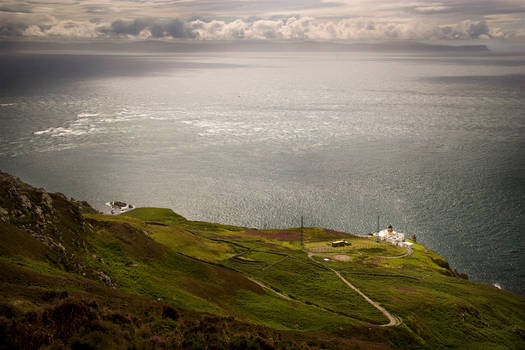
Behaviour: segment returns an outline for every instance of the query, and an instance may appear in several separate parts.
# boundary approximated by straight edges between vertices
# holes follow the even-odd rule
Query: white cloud
[[[486,21],[465,20],[458,23],[434,26],[418,21],[393,21],[388,19],[350,18],[337,19],[306,17],[291,17],[277,20],[261,19],[251,21],[239,19],[232,21],[216,20],[206,21],[198,19],[186,22],[178,20],[167,22],[149,20],[117,21],[110,23],[97,23],[85,21],[61,21],[48,16],[38,25],[34,24],[21,26],[20,35],[32,38],[95,39],[113,38],[136,39],[161,38],[193,38],[199,40],[380,40],[402,40],[413,39],[417,40],[474,39],[506,38],[512,35],[503,31],[500,27],[490,27]]]
[[[291,17],[286,19],[249,21],[237,20],[230,22],[215,20],[207,22],[199,20],[192,21],[187,24],[198,40],[233,40],[237,39],[264,40],[278,39],[283,40],[295,39],[318,40],[354,40],[417,39],[421,40],[462,39],[478,39],[501,38],[509,36],[499,28],[490,28],[486,21],[474,21],[468,20],[453,24],[438,26],[428,25],[420,21],[402,22],[395,22],[384,19],[373,20],[365,18],[339,19],[319,19],[311,17]]]
[[[429,1],[375,0],[289,0],[280,2],[273,0],[245,1],[241,0],[172,0],[122,0],[117,2],[108,0],[87,0],[80,2],[56,0],[52,3],[35,0],[4,0],[0,12],[0,38],[27,37],[35,38],[92,39],[119,38],[123,39],[164,38],[190,38],[200,40],[273,40],[302,40],[439,39],[477,39],[522,37],[525,24],[525,3],[513,0],[451,0]]]
[[[36,25],[31,25],[25,29],[22,35],[27,37],[50,38],[73,39],[94,39],[100,37],[100,33],[98,31],[98,26],[93,23],[82,21],[83,22],[67,21],[55,21],[54,23],[40,26]]]

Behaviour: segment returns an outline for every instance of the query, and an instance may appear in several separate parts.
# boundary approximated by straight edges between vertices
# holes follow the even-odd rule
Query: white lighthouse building
[[[377,232],[379,233],[374,233],[374,237],[375,236],[382,240],[392,244],[400,246],[404,246],[403,243],[405,239],[405,233],[395,232],[390,224],[387,228],[387,229]]]

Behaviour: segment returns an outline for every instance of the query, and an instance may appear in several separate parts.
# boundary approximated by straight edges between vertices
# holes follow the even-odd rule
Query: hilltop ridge
[[[347,233],[312,227],[304,228],[302,247],[300,228],[263,230],[188,220],[167,208],[138,208],[113,216],[100,214],[86,202],[71,200],[64,195],[35,188],[8,174],[0,172],[0,336],[3,340],[0,349],[182,348],[187,349],[366,349],[525,348],[525,298],[492,286],[465,280],[452,270],[445,259],[421,245],[415,243],[411,255],[403,248]],[[328,243],[344,238],[351,245],[333,248]]]

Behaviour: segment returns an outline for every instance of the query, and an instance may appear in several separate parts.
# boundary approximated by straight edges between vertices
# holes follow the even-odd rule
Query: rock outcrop
[[[69,201],[62,193],[49,193],[42,189],[37,189],[6,173],[0,172],[0,225],[7,225],[6,230],[14,234],[21,235],[27,234],[42,244],[47,247],[46,257],[48,261],[68,271],[78,273],[83,276],[102,281],[108,286],[115,287],[115,283],[103,272],[93,270],[86,266],[83,259],[79,258],[89,251],[89,245],[86,238],[92,231],[92,226],[85,221],[82,212],[97,212],[86,202]]]

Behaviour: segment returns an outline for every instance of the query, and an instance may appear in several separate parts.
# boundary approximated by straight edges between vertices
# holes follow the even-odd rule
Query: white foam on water
[[[85,135],[87,132],[83,130],[65,129],[61,132],[51,136],[55,137],[59,137],[72,135],[75,136]]]
[[[34,135],[41,135],[50,133],[56,128],[49,128],[47,129],[33,132]]]
[[[100,115],[100,113],[81,113],[76,115],[78,116],[76,117],[81,118],[92,117],[96,117]]]
[[[34,135],[48,135],[52,137],[60,137],[72,135],[74,136],[78,136],[86,134],[87,132],[86,130],[70,128],[60,127],[53,128],[53,127],[47,129],[33,132]]]
[[[2,103],[1,105],[0,103],[0,107],[4,107],[13,106],[17,104],[15,103]]]
[[[150,116],[149,118],[150,120],[163,121],[171,120],[173,118],[167,117],[162,117]]]

